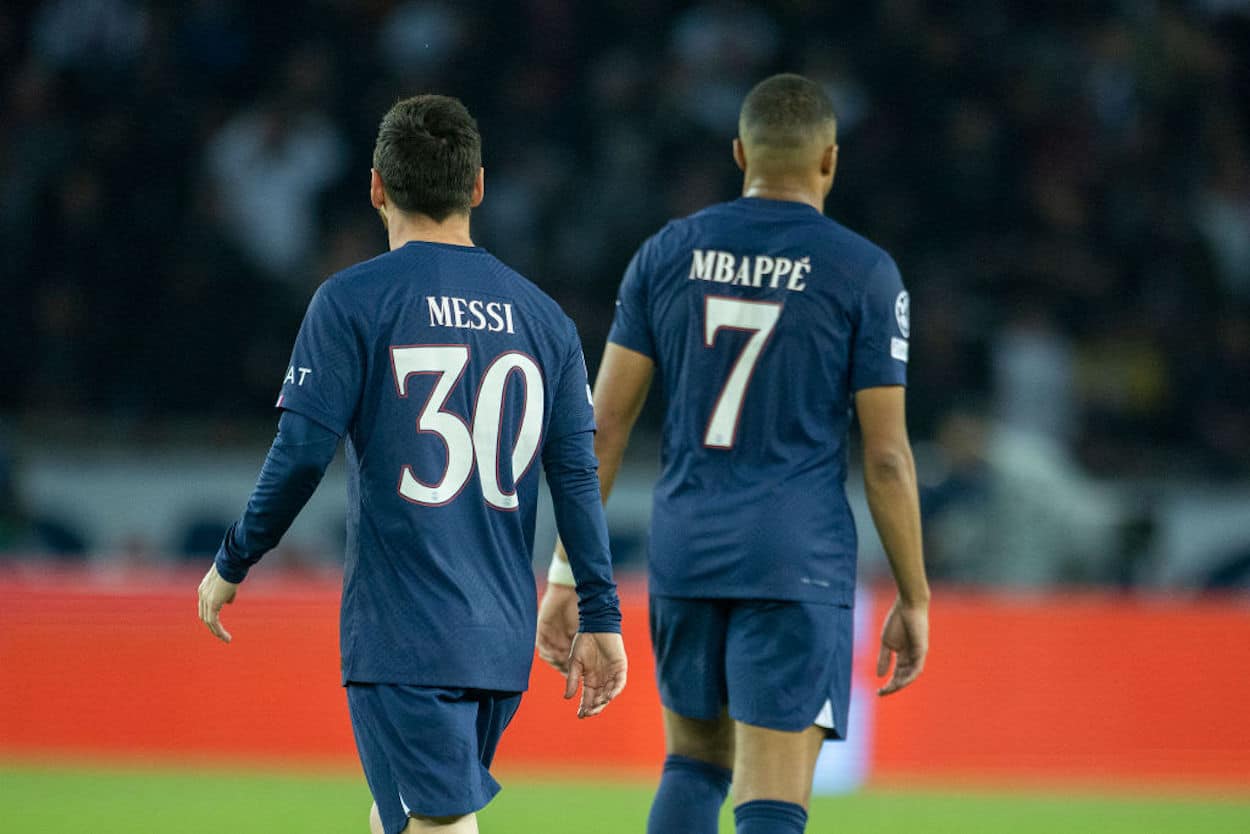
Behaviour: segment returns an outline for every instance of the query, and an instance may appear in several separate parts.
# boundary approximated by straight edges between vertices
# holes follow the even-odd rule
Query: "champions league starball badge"
[[[909,294],[906,290],[900,292],[896,299],[895,306],[895,313],[899,331],[904,338],[909,338],[910,325]]]

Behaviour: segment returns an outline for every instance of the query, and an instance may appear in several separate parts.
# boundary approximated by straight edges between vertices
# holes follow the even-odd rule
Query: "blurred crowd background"
[[[840,169],[826,212],[890,250],[912,292],[913,334],[909,412],[922,475],[930,568],[937,579],[1036,586],[1065,582],[1225,587],[1250,578],[1250,2],[1239,0],[837,3],[789,0],[774,3],[530,0],[511,3],[371,0],[186,0],[47,0],[0,7],[0,554],[207,553],[244,499],[273,423],[271,408],[305,304],[325,276],[385,249],[385,237],[366,197],[376,123],[396,98],[427,90],[461,96],[483,131],[487,201],[474,217],[474,238],[552,293],[579,325],[593,373],[610,321],[616,284],[633,249],[669,219],[737,195],[741,179],[729,156],[739,102],[752,84],[773,71],[799,71],[825,84],[840,114]],[[230,500],[158,541],[93,531],[92,521],[165,512],[161,500],[212,480],[206,466],[245,446],[242,486],[231,481]],[[160,485],[143,509],[121,495],[134,479]],[[642,543],[622,533],[621,560],[635,559]],[[650,406],[642,434],[658,432],[658,405]],[[645,465],[635,513],[645,515]]]

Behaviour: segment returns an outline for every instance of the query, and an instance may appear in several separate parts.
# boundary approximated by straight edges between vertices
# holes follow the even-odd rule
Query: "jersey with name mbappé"
[[[640,246],[621,284],[610,341],[655,360],[666,397],[661,476],[655,490],[649,556],[650,591],[662,596],[756,598],[851,604],[854,595],[856,534],[845,492],[847,435],[855,390],[905,384],[909,329],[909,300],[894,262],[884,251],[804,204],[743,197],[671,223]]]
[[[345,437],[348,468],[347,546],[340,633],[344,681],[525,690],[532,658],[536,592],[531,560],[541,456],[546,442],[584,432],[588,444],[594,427],[580,343],[573,324],[547,295],[481,248],[414,242],[338,273],[319,288],[302,324],[278,405],[307,416]]]

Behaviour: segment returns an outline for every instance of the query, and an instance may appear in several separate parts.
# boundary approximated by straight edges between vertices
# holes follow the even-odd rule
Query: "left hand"
[[[579,629],[578,598],[574,587],[549,582],[540,605],[537,622],[536,645],[540,658],[563,675],[568,675],[569,661],[574,637]]]
[[[877,676],[885,676],[890,670],[890,661],[894,660],[894,672],[887,684],[878,690],[878,695],[885,696],[898,691],[912,683],[923,670],[929,647],[928,605],[909,605],[897,598],[884,623],[877,667]]]
[[[627,662],[622,635],[615,633],[576,633],[569,658],[569,669],[564,697],[569,700],[576,694],[580,681],[582,693],[578,708],[578,719],[598,715],[625,688],[627,676]]]
[[[231,583],[221,577],[215,566],[211,566],[198,587],[198,601],[199,617],[214,635],[227,644],[232,641],[232,635],[220,624],[219,615],[224,605],[232,603],[239,587],[239,583]]]

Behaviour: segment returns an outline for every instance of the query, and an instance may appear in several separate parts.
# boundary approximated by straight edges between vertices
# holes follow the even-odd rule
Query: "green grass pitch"
[[[96,769],[79,766],[25,765],[0,763],[0,830],[8,834],[40,834],[59,831],[88,831],[98,834],[144,833],[197,834],[300,833],[367,834],[368,793],[360,777],[180,769]],[[1047,795],[1043,794],[868,791],[845,797],[815,799],[811,811],[808,832],[887,832],[1052,834],[1056,832],[1083,832],[1148,834],[1250,832],[1250,795],[1237,800]],[[479,816],[483,834],[642,834],[652,789],[647,784],[540,780],[505,776],[505,791]],[[720,831],[732,833],[732,818],[726,808]]]

